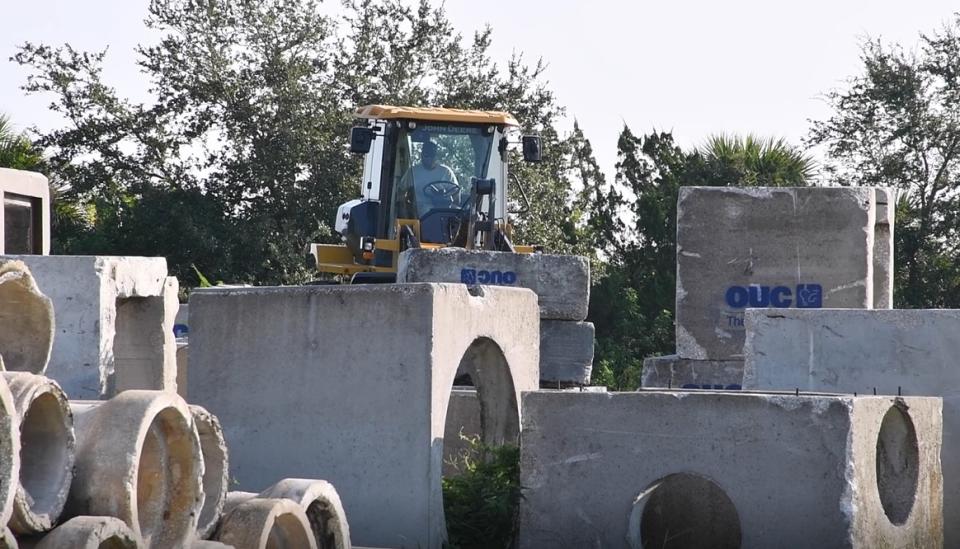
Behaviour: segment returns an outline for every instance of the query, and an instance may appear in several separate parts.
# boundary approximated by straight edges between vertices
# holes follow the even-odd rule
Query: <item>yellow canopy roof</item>
[[[358,118],[373,119],[402,119],[445,122],[480,123],[500,125],[520,126],[518,122],[511,114],[497,111],[486,111],[428,107],[410,107],[379,105],[368,105],[358,109],[356,114]]]

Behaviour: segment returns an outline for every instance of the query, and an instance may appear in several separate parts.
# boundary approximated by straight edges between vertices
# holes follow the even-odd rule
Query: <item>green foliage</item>
[[[493,447],[485,444],[478,438],[460,435],[468,443],[462,455],[456,457],[454,463],[459,474],[443,478],[444,508],[449,539],[448,546],[453,549],[505,549],[511,546],[517,530],[518,508],[521,496],[521,489],[519,481],[519,447],[508,445]]]
[[[957,192],[960,179],[960,16],[958,12],[952,21],[930,35],[922,35],[920,50],[911,51],[873,39],[864,41],[862,49],[863,72],[850,80],[845,89],[831,91],[825,96],[835,112],[828,119],[814,122],[809,142],[826,146],[829,159],[826,171],[836,183],[843,185],[879,185],[899,189],[895,235],[895,306],[903,308],[959,307],[960,303],[960,199]]]
[[[744,136],[721,134],[710,137],[707,142],[699,151],[707,167],[712,170],[717,181],[727,181],[729,185],[752,186],[793,186],[811,181],[816,174],[816,163],[809,154],[788,144],[784,139],[763,138],[749,134]]]
[[[36,148],[27,137],[20,133],[16,132],[8,116],[0,114],[0,168],[8,168],[31,171],[38,171],[42,164],[43,160],[41,152]]]

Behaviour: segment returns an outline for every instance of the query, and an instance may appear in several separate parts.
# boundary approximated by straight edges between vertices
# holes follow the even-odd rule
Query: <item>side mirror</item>
[[[354,127],[351,129],[350,144],[350,152],[358,154],[365,154],[370,151],[375,134],[371,128],[365,127]]]
[[[526,135],[522,137],[522,147],[524,160],[527,162],[538,162],[542,161],[542,145],[540,136],[532,135]]]

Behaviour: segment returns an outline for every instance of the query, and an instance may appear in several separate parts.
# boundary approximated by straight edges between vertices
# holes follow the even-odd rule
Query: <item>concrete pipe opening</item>
[[[350,545],[350,537],[348,521],[339,496],[334,486],[327,481],[311,479],[283,479],[260,494],[261,498],[289,499],[299,504],[306,514],[317,545],[318,549],[348,549]]]
[[[221,426],[218,419],[212,414],[202,407],[191,405],[190,409],[194,424],[197,430],[204,464],[203,484],[204,500],[199,517],[197,529],[198,535],[202,538],[208,538],[213,535],[221,517],[228,484],[228,453]]]
[[[287,499],[271,499],[253,498],[236,506],[224,519],[220,529],[218,541],[233,546],[237,549],[317,549],[307,516],[299,504]]]
[[[17,371],[41,374],[45,371],[53,345],[54,319],[54,310],[51,300],[41,293],[28,269],[21,261],[0,261],[0,351],[7,371]]]
[[[657,549],[683,548],[688,549],[734,549],[740,547],[742,539],[741,526],[736,507],[720,486],[704,476],[688,473],[675,473],[667,476],[653,483],[635,500],[629,520],[628,542],[632,548]]]
[[[26,373],[4,373],[20,418],[21,466],[10,526],[14,533],[24,535],[45,532],[54,527],[64,508],[73,476],[75,453],[75,441],[72,416],[66,396],[56,383],[44,377]]]
[[[917,436],[912,420],[898,405],[894,405],[884,414],[876,444],[876,473],[878,490],[881,503],[886,515],[893,524],[901,525],[906,522],[912,510],[916,496],[919,471],[919,449]]]

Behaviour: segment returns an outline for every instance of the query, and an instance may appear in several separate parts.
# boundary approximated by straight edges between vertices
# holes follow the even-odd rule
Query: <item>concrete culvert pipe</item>
[[[201,406],[191,405],[190,410],[199,438],[204,465],[203,483],[204,501],[199,517],[197,530],[198,536],[205,539],[209,538],[214,534],[222,513],[228,485],[228,452],[221,426],[217,418]]]
[[[55,381],[45,377],[23,372],[7,372],[2,374],[12,394],[19,423],[21,465],[9,527],[19,536],[45,532],[53,528],[64,509],[74,474],[75,440],[72,415],[66,395]]]
[[[292,500],[300,505],[307,515],[318,549],[351,549],[351,543],[348,522],[339,495],[332,484],[324,480],[302,479],[283,479],[260,494],[260,498],[283,498]]]
[[[239,505],[251,499],[258,497],[258,494],[242,491],[232,491],[227,493],[224,502],[221,519],[226,517],[235,508]]]
[[[54,332],[54,308],[51,300],[40,291],[28,268],[21,261],[11,260],[0,260],[0,348],[7,371],[24,371],[41,375],[45,370],[51,354]]]
[[[77,440],[76,474],[67,509],[73,515],[107,515],[122,519],[148,548],[183,547],[194,538],[203,498],[202,484],[203,466],[199,438],[193,426],[188,405],[176,393],[130,389],[103,403],[88,401],[70,402],[74,414]]]
[[[131,530],[122,520],[112,517],[88,516],[78,516],[62,524],[45,536],[35,545],[35,549],[138,549],[140,545],[135,534]]]
[[[18,485],[21,465],[20,448],[19,423],[12,394],[5,380],[0,379],[0,525],[8,524],[13,512],[13,505],[16,489]]]
[[[252,498],[232,509],[224,518],[220,527],[218,541],[233,546],[237,549],[313,549],[317,548],[306,514],[298,504],[288,499],[270,499]]]
[[[220,542],[209,540],[194,540],[190,546],[190,549],[236,549],[232,546]]]
[[[20,549],[22,546],[19,545],[17,540],[12,532],[9,528],[4,528],[0,533],[0,549]]]

